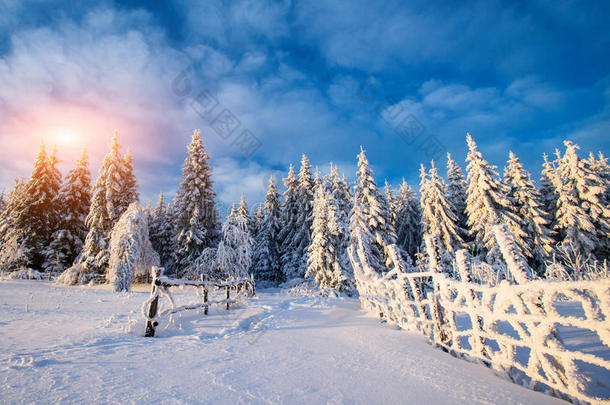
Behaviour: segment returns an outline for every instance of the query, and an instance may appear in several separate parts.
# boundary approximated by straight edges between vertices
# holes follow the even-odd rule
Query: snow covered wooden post
[[[226,310],[229,310],[229,306],[230,292],[230,286],[228,285],[224,288],[226,288]]]
[[[493,231],[499,248],[507,264],[508,269],[517,284],[523,284],[531,280],[531,276],[533,273],[527,262],[519,252],[518,248],[513,235],[505,224],[493,225]]]
[[[426,234],[424,237],[424,241],[429,261],[429,266],[430,270],[433,274],[432,278],[434,289],[433,296],[431,302],[431,313],[434,323],[434,340],[442,344],[448,344],[449,339],[443,327],[445,323],[443,316],[443,312],[439,302],[440,298],[440,289],[436,278],[441,272],[440,255],[438,249],[437,235]]]
[[[153,320],[157,314],[158,306],[159,292],[159,288],[161,284],[159,278],[162,274],[162,268],[153,267],[152,270],[153,275],[153,279],[151,285],[151,299],[148,310],[145,337],[154,337],[155,333],[155,328],[158,324],[158,322]]]
[[[204,315],[208,315],[208,305],[204,305],[208,303],[208,290],[206,285],[204,284],[203,284],[202,289],[203,300],[204,306]],[[205,282],[205,275],[203,274],[202,273],[201,278],[202,283],[206,283]]]

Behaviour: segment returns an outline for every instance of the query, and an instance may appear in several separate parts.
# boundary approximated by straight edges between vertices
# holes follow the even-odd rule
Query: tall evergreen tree
[[[586,161],[579,158],[577,152],[578,146],[569,141],[565,141],[566,150],[564,155],[559,161],[558,173],[560,178],[556,228],[560,233],[563,244],[568,244],[585,256],[595,254],[600,259],[604,258],[604,252],[608,249],[607,245],[610,238],[610,207],[604,205],[605,195],[605,185],[603,179],[593,171]]]
[[[547,213],[547,221],[548,219],[550,230],[555,226],[557,208],[558,190],[559,185],[557,172],[554,163],[548,160],[548,156],[544,153],[543,157],[544,161],[540,181],[541,188],[540,191],[543,211]],[[557,234],[553,233],[556,242]]]
[[[122,183],[121,192],[120,192],[123,199],[122,207],[128,207],[131,203],[139,201],[139,197],[137,181],[133,169],[133,157],[130,148],[128,148],[123,158]]]
[[[206,247],[214,247],[218,244],[220,228],[219,214],[215,202],[215,193],[212,187],[211,171],[208,162],[209,158],[204,145],[199,131],[195,129],[191,142],[188,146],[188,155],[184,163],[181,183],[175,199],[177,250],[175,265],[184,270],[193,264]]]
[[[460,230],[460,236],[463,240],[467,241],[469,237],[467,229],[466,198],[467,183],[460,167],[452,158],[450,153],[447,153],[447,197],[458,219],[457,223]]]
[[[374,270],[381,272],[387,271],[386,263],[388,258],[385,246],[396,243],[396,235],[391,223],[390,211],[387,201],[377,187],[372,175],[372,171],[363,148],[358,156],[358,166],[357,179],[354,190],[353,206],[350,219],[350,225],[351,243],[356,245],[360,235],[369,261]]]
[[[44,258],[44,251],[50,242],[52,234],[57,230],[59,217],[57,197],[61,186],[61,175],[56,167],[57,160],[55,148],[50,156],[47,156],[44,145],[41,144],[36,158],[31,176],[24,188],[22,196],[23,200],[15,204],[12,215],[11,224],[7,237],[16,246],[20,247],[21,253],[17,262],[12,263],[8,262],[4,263],[4,268],[13,269],[20,265],[24,265],[38,270],[42,269]]]
[[[522,249],[522,253],[529,259],[530,265],[534,268],[541,267],[550,257],[554,249],[553,246],[554,242],[551,236],[551,232],[549,228],[548,215],[544,210],[541,196],[534,184],[529,173],[525,170],[517,157],[510,151],[508,163],[504,173],[505,183],[508,187],[508,197],[512,199],[513,203],[513,210],[520,218],[526,235],[525,240],[527,244],[527,248]]]
[[[254,275],[258,280],[276,283],[283,281],[283,275],[280,264],[280,249],[278,237],[279,231],[281,227],[281,207],[280,198],[272,176],[269,178],[269,184],[264,207],[264,212],[257,235],[252,261],[252,267]]]
[[[331,163],[330,168],[330,172],[328,178],[328,185],[330,194],[336,206],[335,214],[338,225],[338,230],[340,237],[340,242],[337,247],[341,265],[344,270],[349,274],[353,275],[353,272],[347,251],[350,240],[350,232],[349,225],[352,206],[352,198],[349,186],[344,176],[340,177],[338,167]]]
[[[87,154],[84,149],[76,162],[76,167],[69,172],[65,179],[58,197],[59,229],[53,234],[51,242],[45,253],[45,261],[44,266],[46,270],[54,272],[62,271],[71,266],[77,257],[81,253],[88,230],[85,222],[89,210],[91,198],[91,179]]]
[[[173,218],[170,206],[166,204],[163,193],[160,192],[157,204],[152,212],[151,219],[149,222],[149,235],[152,246],[159,256],[161,266],[168,270],[172,268],[175,249],[174,230]]]
[[[464,243],[460,235],[458,217],[455,213],[455,209],[451,204],[448,198],[447,188],[443,180],[438,174],[437,168],[432,160],[429,174],[426,174],[425,166],[421,165],[420,175],[421,179],[420,188],[422,219],[425,233],[432,235],[438,235],[440,247],[443,251],[452,253],[459,249],[464,247]]]
[[[287,267],[284,269],[287,279],[299,277],[304,277],[307,267],[307,250],[311,242],[311,229],[312,219],[313,197],[314,180],[311,173],[311,166],[307,157],[303,153],[301,162],[301,166],[299,174],[299,179],[298,196],[297,200],[296,231],[292,237],[290,243],[284,245],[286,249],[292,250],[292,262],[287,264]]]
[[[14,226],[16,218],[23,209],[23,205],[27,203],[27,193],[28,183],[26,178],[16,178],[14,187],[8,194],[6,198],[6,205],[4,209],[0,214],[0,270],[14,270],[22,266],[26,266],[28,262],[27,252],[23,249],[22,232],[15,232]]]
[[[278,236],[280,243],[280,260],[282,269],[287,279],[293,275],[291,270],[298,261],[297,253],[293,247],[293,243],[297,233],[300,229],[299,216],[299,182],[292,163],[289,168],[288,175],[283,179],[285,190],[283,194],[282,217],[282,227]]]
[[[245,218],[248,226],[248,230],[250,237],[253,237],[254,228],[255,224],[254,225],[254,220],[250,214],[248,208],[247,202],[246,201],[245,196],[242,192],[238,209],[238,216]]]
[[[128,208],[122,195],[125,168],[118,141],[118,134],[116,130],[111,140],[109,153],[105,156],[100,169],[98,177],[93,187],[90,207],[86,220],[88,230],[80,261],[86,272],[91,274],[87,277],[81,278],[80,282],[85,282],[94,274],[103,274],[106,270],[109,258],[109,248],[110,232],[120,217]]]
[[[407,253],[411,260],[414,260],[422,241],[421,210],[419,202],[414,190],[411,187],[403,178],[398,194],[396,202],[397,206],[396,209],[397,215],[396,224],[397,244],[403,251]]]
[[[314,201],[312,231],[312,242],[308,249],[308,269],[305,277],[313,277],[318,285],[322,288],[328,288],[351,293],[353,286],[353,272],[344,266],[345,262],[341,256],[345,238],[345,229],[341,223],[341,214],[338,204],[326,183],[321,181],[316,187]]]
[[[478,253],[486,256],[489,262],[501,260],[501,255],[494,237],[492,229],[495,224],[506,224],[521,247],[524,235],[519,219],[511,212],[511,201],[506,196],[506,187],[499,178],[494,166],[489,164],[478,150],[474,140],[468,133],[467,142],[469,147],[467,173],[468,187],[467,191],[466,210],[468,217],[468,224],[472,236],[474,237]]]

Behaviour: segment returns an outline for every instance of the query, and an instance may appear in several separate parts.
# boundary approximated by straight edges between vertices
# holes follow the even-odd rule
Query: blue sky
[[[150,2],[25,2],[0,0],[0,156],[1,186],[9,188],[15,175],[28,175],[39,142],[59,143],[62,170],[69,169],[82,146],[90,150],[93,172],[97,171],[113,129],[118,129],[122,144],[132,148],[143,199],[154,199],[159,190],[172,195],[179,182],[181,167],[193,128],[201,128],[212,162],[219,200],[227,205],[244,191],[251,203],[263,198],[266,178],[272,172],[282,176],[290,163],[299,164],[301,153],[306,153],[314,166],[325,172],[331,160],[350,178],[354,178],[356,155],[363,144],[380,184],[386,179],[396,184],[403,176],[417,188],[419,165],[437,156],[437,165],[445,165],[444,149],[464,166],[466,132],[472,133],[487,160],[502,167],[512,149],[538,179],[543,151],[551,154],[567,138],[581,145],[581,155],[600,150],[607,154],[610,142],[610,3],[557,1],[515,2],[341,1],[292,2],[234,1],[166,1],[160,7]],[[215,130],[212,121],[225,110],[239,126],[231,133]],[[238,138],[245,129],[261,143],[259,149],[240,150]],[[216,108],[204,114],[202,100],[212,100]],[[434,140],[435,150],[421,146]]]

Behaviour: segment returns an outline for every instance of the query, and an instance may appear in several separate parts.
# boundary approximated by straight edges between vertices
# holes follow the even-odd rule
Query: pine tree
[[[23,249],[22,236],[20,232],[15,232],[14,226],[17,215],[23,210],[23,206],[27,203],[27,189],[28,183],[25,178],[16,178],[14,187],[7,195],[5,209],[0,214],[0,269],[4,271],[9,271],[17,269],[28,264],[27,252]]]
[[[215,201],[215,193],[212,187],[211,172],[208,162],[209,158],[207,154],[199,131],[195,129],[191,142],[188,146],[188,154],[183,167],[182,180],[175,199],[177,252],[175,264],[182,270],[190,267],[206,247],[215,247],[219,239],[219,216]]]
[[[574,144],[570,141],[565,141],[566,152],[559,160],[558,174],[560,178],[559,196],[557,203],[557,220],[556,229],[560,232],[562,244],[571,246],[586,257],[590,254],[597,254],[601,260],[604,255],[603,251],[607,249],[607,242],[610,237],[610,207],[604,206],[605,194],[605,185],[603,179],[593,171],[586,160],[582,160],[578,157],[577,150],[579,146]]]
[[[278,238],[280,245],[280,259],[282,270],[284,274],[284,278],[288,279],[292,274],[291,267],[297,262],[296,253],[293,247],[293,241],[299,229],[298,215],[299,201],[298,203],[299,193],[299,182],[292,164],[290,164],[287,177],[283,178],[285,189],[283,196],[283,201],[281,213],[282,221],[282,228],[279,233]]]
[[[151,219],[149,222],[149,235],[152,247],[158,253],[160,261],[160,265],[166,269],[172,268],[173,260],[175,249],[173,216],[172,216],[171,207],[165,203],[164,195],[160,192],[157,204],[152,212]]]
[[[120,217],[126,210],[125,200],[121,194],[123,186],[125,168],[118,141],[118,133],[115,131],[111,140],[110,149],[103,161],[96,182],[93,187],[90,207],[86,220],[88,231],[81,257],[80,262],[89,276],[82,278],[79,282],[85,282],[95,274],[104,274],[108,265],[109,255],[109,240],[112,229]]]
[[[41,144],[36,158],[31,176],[29,180],[22,191],[22,201],[16,203],[12,211],[11,225],[6,236],[14,246],[18,246],[21,253],[15,258],[17,262],[10,263],[10,258],[6,255],[7,261],[3,263],[3,268],[12,269],[24,265],[41,271],[44,258],[44,252],[51,240],[51,235],[57,230],[59,217],[57,197],[61,186],[61,175],[56,167],[57,161],[55,148],[50,156],[47,156],[44,145]]]
[[[388,204],[390,215],[390,221],[395,230],[396,229],[397,221],[397,198],[394,193],[389,183],[386,178],[385,182],[384,189],[386,200]]]
[[[467,142],[470,149],[466,159],[469,163],[467,167],[468,176],[467,177],[468,184],[466,205],[466,211],[468,215],[468,225],[471,234],[474,238],[479,253],[484,256],[492,263],[501,260],[501,255],[492,231],[493,225],[498,224],[506,224],[521,247],[525,236],[518,218],[511,211],[511,202],[506,196],[506,187],[500,180],[494,166],[489,164],[478,150],[475,142],[471,136],[467,133]]]
[[[283,275],[280,263],[280,249],[278,237],[279,231],[281,227],[281,221],[280,198],[272,176],[269,178],[269,184],[264,207],[263,216],[260,223],[252,260],[252,270],[257,280],[266,281],[276,283],[283,281]]]
[[[330,194],[336,205],[336,220],[338,224],[338,231],[340,234],[340,242],[337,247],[340,260],[341,268],[345,270],[348,275],[353,278],[353,271],[347,251],[350,241],[350,234],[349,225],[352,206],[352,198],[348,184],[344,176],[340,178],[337,166],[331,163],[330,168],[330,172],[328,178],[328,185]]]
[[[527,249],[522,248],[522,253],[529,259],[530,265],[534,268],[542,266],[550,257],[554,249],[553,246],[554,242],[551,236],[551,232],[549,228],[548,213],[544,211],[541,195],[531,179],[531,175],[525,170],[517,157],[510,151],[508,163],[504,173],[505,183],[508,187],[508,192],[507,196],[513,200],[513,210],[521,220],[526,236]],[[543,271],[541,268],[541,275]]]
[[[253,219],[249,212],[247,203],[244,195],[243,193],[241,194],[240,203],[238,209],[238,216],[240,216],[246,218],[246,221],[248,225],[248,231],[250,236],[253,237],[255,224]]]
[[[396,224],[397,244],[403,251],[407,253],[411,260],[414,260],[422,241],[421,210],[419,201],[414,191],[403,177],[396,202],[397,206],[396,209],[397,215]]]
[[[86,151],[84,149],[76,162],[76,167],[69,172],[65,179],[58,197],[59,229],[53,234],[51,243],[46,250],[44,267],[48,271],[55,272],[62,271],[71,266],[82,250],[88,229],[85,223],[91,200],[91,179]]]
[[[438,235],[440,247],[443,251],[452,253],[459,249],[465,247],[460,235],[457,215],[454,208],[449,201],[446,185],[443,180],[439,175],[433,161],[428,175],[426,175],[425,167],[421,165],[420,175],[421,179],[420,188],[422,219],[425,233],[432,235]]]
[[[283,244],[283,252],[288,252],[291,257],[286,261],[284,269],[285,275],[287,280],[304,276],[307,269],[307,250],[311,242],[311,231],[312,217],[314,180],[311,174],[311,166],[307,157],[303,154],[302,156],[296,204],[296,227],[289,241]]]
[[[452,158],[450,153],[447,153],[447,197],[458,219],[457,223],[460,230],[460,236],[463,240],[467,241],[469,237],[467,229],[466,200],[466,191],[468,186],[461,169],[457,163]]]
[[[122,207],[128,207],[131,203],[139,201],[139,197],[137,181],[133,169],[133,157],[130,148],[128,148],[123,158],[122,182],[121,193],[122,199],[123,197]]]
[[[351,293],[353,286],[353,277],[350,270],[344,268],[341,252],[345,237],[345,230],[341,223],[341,215],[338,204],[326,184],[320,181],[316,188],[314,200],[312,231],[312,242],[308,249],[308,269],[305,277],[313,277],[318,285],[322,288],[328,288]]]
[[[355,246],[358,242],[358,237],[361,236],[369,262],[373,269],[381,273],[386,271],[387,254],[385,247],[396,242],[396,235],[391,223],[389,206],[383,195],[377,187],[372,175],[372,171],[363,148],[358,156],[358,177],[354,189],[353,206],[350,219],[351,244]]]
[[[558,195],[558,186],[559,188],[558,178],[554,162],[550,162],[547,155],[543,154],[544,161],[540,181],[541,189],[540,187],[540,192],[543,210],[547,213],[547,221],[548,219],[550,229],[552,229],[555,225]],[[556,242],[557,234],[553,233]]]

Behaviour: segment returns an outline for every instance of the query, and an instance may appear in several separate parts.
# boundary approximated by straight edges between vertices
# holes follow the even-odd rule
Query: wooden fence
[[[395,246],[385,247],[393,264],[387,273],[379,274],[368,264],[366,251],[361,241],[357,246],[350,246],[348,253],[354,269],[357,286],[363,308],[402,328],[419,332],[429,337],[435,345],[456,356],[480,362],[499,371],[515,382],[575,402],[610,404],[610,279],[565,282],[545,280],[528,280],[522,267],[516,266],[513,284],[505,281],[493,286],[475,283],[470,280],[469,264],[464,251],[457,252],[454,264],[461,280],[453,279],[441,272],[433,239],[428,237],[426,243],[430,259],[428,272],[412,272],[413,268],[407,269],[397,253]],[[519,263],[519,256],[507,259],[513,264]],[[565,336],[577,336],[576,343],[568,341]]]
[[[208,281],[202,276],[200,281],[189,280],[173,279],[163,276],[163,268],[159,268],[153,267],[152,271],[153,277],[151,285],[151,292],[150,296],[143,306],[144,315],[147,320],[146,324],[145,337],[154,337],[159,318],[185,310],[189,310],[202,308],[207,316],[210,305],[217,304],[224,304],[226,309],[229,310],[231,304],[237,303],[240,296],[251,296],[255,295],[255,285],[252,279],[241,279],[229,280],[225,282]],[[203,302],[184,305],[176,307],[169,288],[178,286],[190,286],[200,289]],[[225,292],[225,299],[212,301],[208,300],[209,291],[222,290]],[[167,297],[171,307],[159,313],[159,300],[162,296]],[[231,300],[231,291],[234,290],[234,298]]]

